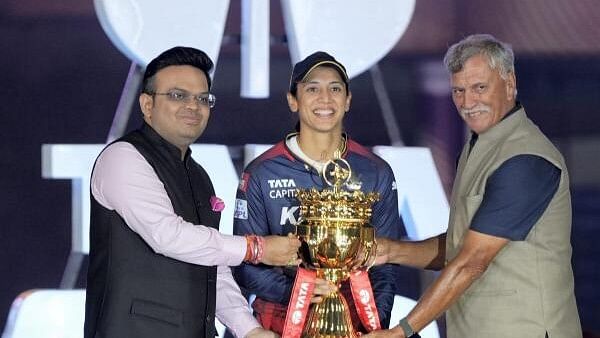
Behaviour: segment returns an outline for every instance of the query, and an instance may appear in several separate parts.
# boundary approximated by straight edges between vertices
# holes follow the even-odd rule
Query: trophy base
[[[338,291],[327,296],[319,303],[313,305],[308,315],[307,321],[301,337],[305,338],[357,338],[358,336],[353,327],[352,322],[347,303],[343,296]]]

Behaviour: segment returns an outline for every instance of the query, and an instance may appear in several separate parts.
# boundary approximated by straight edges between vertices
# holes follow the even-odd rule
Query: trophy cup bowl
[[[339,269],[349,272],[349,270],[356,262],[359,252],[370,252],[370,248],[374,245],[374,228],[369,224],[349,224],[345,222],[310,222],[302,218],[296,226],[297,230],[296,234],[302,239],[302,245],[300,249],[300,256],[306,267],[318,269]]]
[[[375,251],[375,239],[374,228],[370,225],[371,205],[379,199],[379,194],[371,192],[366,194],[361,191],[349,191],[341,189],[342,185],[349,180],[351,173],[350,167],[345,160],[338,158],[329,162],[325,167],[323,177],[332,188],[319,191],[315,189],[299,190],[297,196],[300,202],[300,219],[296,227],[296,233],[302,242],[299,253],[306,268],[316,270],[318,278],[325,279],[339,287],[342,281],[347,279],[353,266],[364,264]],[[325,338],[358,337],[352,324],[347,302],[338,290],[323,297],[323,301],[312,306],[301,337],[320,337]]]

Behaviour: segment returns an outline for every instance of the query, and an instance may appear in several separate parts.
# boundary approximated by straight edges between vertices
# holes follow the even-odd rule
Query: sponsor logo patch
[[[362,304],[368,304],[370,300],[370,296],[368,291],[363,289],[359,291],[360,300]]]
[[[289,207],[282,207],[282,210],[280,220],[280,225],[284,225],[288,222],[294,226],[297,222],[296,213],[299,209],[299,206],[293,206]]]
[[[377,328],[377,322],[374,314],[374,310],[371,306],[370,301],[370,296],[369,291],[363,289],[359,291],[360,298],[360,302],[361,302],[367,317],[367,319],[371,328],[371,330],[373,330]]]
[[[306,306],[307,302],[307,297],[309,285],[308,283],[301,283],[297,302],[295,303],[294,308],[295,310],[292,315],[292,323],[295,325],[301,324],[300,323],[302,319],[302,309]]]
[[[296,185],[294,179],[271,179],[267,181],[269,188],[269,196],[271,199],[286,198],[296,198]]]
[[[296,325],[300,324],[302,317],[302,312],[299,310],[295,310],[292,315],[292,319],[291,319],[293,324]]]
[[[239,184],[238,189],[245,193],[248,187],[248,183],[250,178],[250,173],[244,172],[241,177]]]
[[[248,219],[248,214],[247,201],[242,199],[236,199],[235,204],[234,214],[234,218],[240,219],[244,219],[244,220]]]

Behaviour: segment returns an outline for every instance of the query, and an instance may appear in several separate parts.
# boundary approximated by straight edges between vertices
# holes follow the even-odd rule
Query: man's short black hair
[[[213,67],[213,62],[205,52],[191,47],[184,47],[178,46],[165,51],[152,60],[147,66],[144,73],[142,84],[142,92],[150,94],[154,92],[153,79],[155,74],[162,69],[171,66],[189,65],[202,70],[206,76],[209,90],[211,86],[211,78],[209,74],[210,71]]]

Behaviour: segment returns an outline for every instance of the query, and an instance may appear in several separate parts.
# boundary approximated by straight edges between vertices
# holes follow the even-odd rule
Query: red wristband
[[[246,241],[246,253],[243,260],[244,262],[248,262],[251,260],[252,256],[253,244],[253,240],[249,237],[252,237],[250,235],[246,235],[245,237]]]
[[[265,242],[264,237],[260,236],[255,236],[256,242],[256,257],[254,257],[254,264],[258,264],[262,261],[264,254],[264,250]]]

